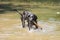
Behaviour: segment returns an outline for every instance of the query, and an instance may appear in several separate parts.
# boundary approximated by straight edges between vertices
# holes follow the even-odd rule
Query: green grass
[[[37,8],[35,9],[31,9],[31,12],[37,15],[38,16],[38,20],[48,20],[50,18],[55,18],[56,20],[60,20],[60,17],[57,16],[57,10],[45,9],[41,9]],[[0,14],[0,18],[5,18],[16,19],[20,19],[20,15],[16,12],[12,11],[13,12],[4,12],[4,14]]]
[[[57,19],[57,16],[56,16],[57,15],[57,10],[47,9],[47,8],[38,8],[38,9],[32,9],[32,12],[35,13],[38,16],[38,20],[41,20],[42,19],[42,20],[48,20],[49,18],[56,18],[56,20],[60,20],[60,19]],[[60,17],[59,17],[60,18]]]
[[[21,13],[23,10],[21,10],[20,9],[20,8],[17,7],[21,7],[24,9],[26,9],[30,11],[38,16],[38,20],[48,20],[50,18],[55,18],[56,20],[60,20],[60,15],[59,17],[60,13],[58,16],[57,13],[58,12],[60,12],[60,6],[54,6],[46,4],[47,5],[43,4],[34,2],[29,3],[23,2],[16,2],[18,3],[14,2],[1,2],[0,4],[5,4],[3,3],[15,5],[13,6],[12,7],[15,8],[14,6],[17,6],[15,7],[19,9]],[[2,16],[0,13],[0,18],[9,18],[16,19],[20,19],[20,15],[16,12],[12,11],[13,12],[9,11],[10,12],[3,12]],[[19,6],[19,5],[20,5],[21,6]],[[7,9],[6,8],[6,10],[7,10]],[[9,16],[10,15],[12,16]]]

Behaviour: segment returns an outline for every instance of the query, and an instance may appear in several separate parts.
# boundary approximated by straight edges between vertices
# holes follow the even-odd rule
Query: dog
[[[34,29],[38,29],[38,25],[37,27],[34,23],[34,21],[37,25],[37,16],[36,15],[31,13],[32,12],[27,11],[23,11],[23,19],[22,17],[23,21],[21,19],[23,27],[25,27],[25,20],[27,20],[28,24],[29,31],[31,29],[34,24],[36,28]]]
[[[38,25],[37,27],[34,23],[34,21],[37,25],[37,18],[38,20],[37,16],[29,11],[25,11],[27,10],[23,11],[23,13],[21,13],[17,10],[14,11],[16,11],[21,15],[22,27],[25,28],[25,20],[27,20],[29,31],[33,26],[34,25],[35,25],[35,29],[38,29]]]

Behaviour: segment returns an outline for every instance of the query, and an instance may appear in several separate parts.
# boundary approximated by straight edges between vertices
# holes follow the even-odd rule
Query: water
[[[56,30],[60,24],[60,22],[58,21],[52,21],[50,20],[46,21],[42,20],[38,21],[38,25],[41,26],[37,29],[35,30],[33,27],[29,32],[28,26],[27,28],[27,24],[25,28],[22,28],[22,26],[19,20],[15,19],[17,20],[13,19],[9,19],[7,20],[1,19],[0,22],[1,22],[0,25],[1,23],[0,28],[0,40],[59,40],[60,38],[59,34],[60,36],[60,31],[56,31]],[[42,30],[39,28],[42,27]],[[9,22],[6,22],[7,21]]]

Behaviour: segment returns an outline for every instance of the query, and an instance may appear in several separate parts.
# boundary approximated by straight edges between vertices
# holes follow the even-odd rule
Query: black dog
[[[37,29],[38,28],[34,23],[34,21],[37,25],[37,16],[36,15],[31,13],[32,12],[26,11],[24,11],[23,14],[23,19],[22,23],[24,24],[22,24],[24,28],[25,26],[25,20],[27,20],[29,29],[30,30],[34,24],[36,28]]]
[[[29,31],[31,29],[34,24],[36,28],[35,29],[39,28],[38,27],[38,26],[35,25],[34,22],[37,24],[37,16],[36,15],[31,13],[32,12],[27,11],[23,11],[22,15],[19,11],[15,10],[21,15],[21,19],[23,28],[25,27],[25,20],[27,20]]]

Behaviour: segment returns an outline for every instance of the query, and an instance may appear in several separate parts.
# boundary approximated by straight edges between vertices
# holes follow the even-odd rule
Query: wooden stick
[[[42,31],[42,29],[37,23],[33,21],[33,22],[36,26],[41,28]]]
[[[22,16],[22,15],[17,9],[16,11]]]

